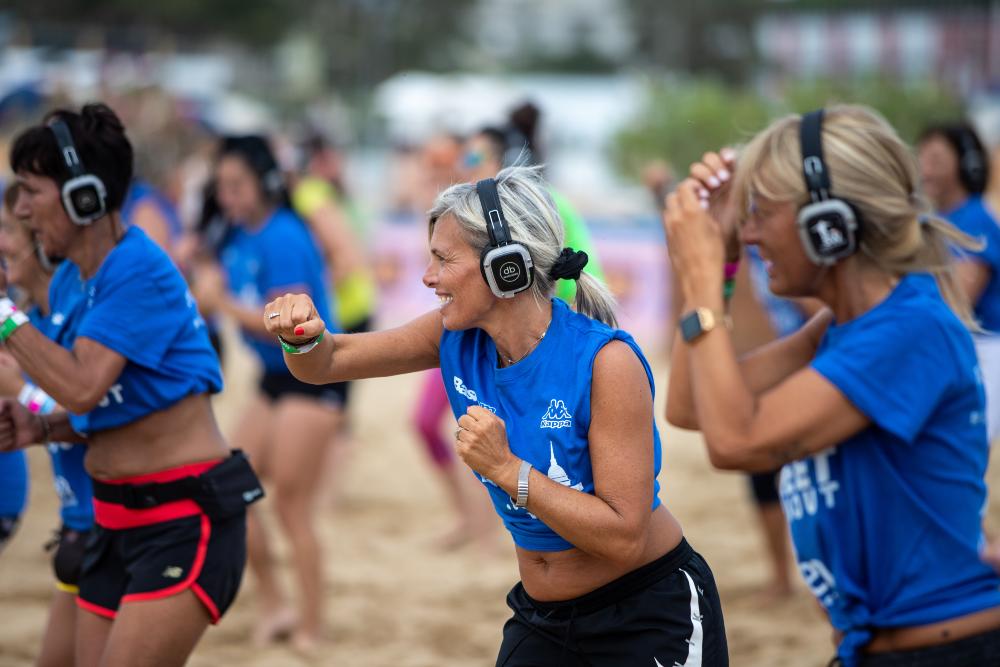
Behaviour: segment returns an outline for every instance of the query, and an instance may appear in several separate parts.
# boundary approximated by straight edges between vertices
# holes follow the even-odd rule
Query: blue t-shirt
[[[16,518],[20,516],[27,503],[29,484],[29,479],[26,455],[22,449],[9,452],[0,452],[0,518]]]
[[[182,276],[164,251],[139,228],[130,226],[92,277],[85,281],[71,281],[50,287],[50,306],[54,312],[63,312],[67,300],[81,297],[74,292],[83,291],[84,305],[74,337],[87,337],[124,356],[127,362],[121,374],[97,407],[82,415],[70,414],[71,426],[80,433],[87,434],[125,425],[171,406],[187,396],[221,391],[222,381],[218,359],[211,345],[204,322]]]
[[[252,229],[242,226],[234,227],[225,239],[220,253],[221,263],[226,272],[230,291],[243,306],[252,309],[262,309],[268,301],[286,292],[307,293],[311,298],[330,332],[337,332],[337,323],[332,319],[325,264],[315,242],[305,223],[287,208],[278,208],[268,220],[258,227]],[[244,339],[260,359],[266,372],[289,373],[279,344],[273,336],[262,336],[244,331]]]
[[[492,411],[505,422],[509,444],[513,453],[528,462],[551,479],[584,493],[594,494],[594,483],[589,448],[592,373],[595,356],[611,340],[622,340],[632,348],[644,366],[652,392],[654,385],[651,371],[640,349],[630,335],[573,311],[561,300],[552,298],[552,321],[545,336],[526,358],[509,367],[498,369],[496,346],[483,330],[444,331],[440,344],[440,364],[450,404],[457,419],[467,413],[468,406],[477,404]],[[494,506],[517,545],[525,549],[550,552],[569,549],[574,546],[526,510],[517,508],[506,492],[489,480],[476,474],[489,492]],[[659,432],[653,423],[654,470],[653,509],[660,505],[658,475],[661,463]]]
[[[134,216],[137,208],[142,204],[152,204],[167,223],[170,240],[177,240],[182,234],[182,225],[175,206],[160,191],[150,184],[140,180],[133,180],[121,208],[121,218],[128,225],[135,225]]]
[[[82,531],[90,529],[94,522],[94,512],[92,502],[92,482],[83,465],[87,449],[85,444],[79,443],[51,442],[46,444],[50,457],[55,488],[60,501],[60,515],[64,525],[74,530]],[[68,349],[72,348],[75,332],[83,306],[82,290],[71,288],[79,286],[79,275],[77,267],[70,262],[63,262],[56,270],[50,283],[50,295],[53,290],[53,284],[66,295],[59,310],[53,310],[45,317],[36,306],[28,312],[29,319],[44,335]]]
[[[980,560],[981,524],[987,489],[984,480],[988,457],[983,388],[971,336],[942,298],[932,275],[906,275],[884,301],[858,318],[829,328],[811,365],[873,423],[851,438],[808,459],[787,464],[780,473],[780,492],[803,578],[828,612],[833,626],[846,634],[838,651],[848,666],[855,663],[858,648],[868,641],[870,629],[934,623],[1000,605],[1000,576]]]
[[[983,329],[1000,335],[1000,226],[997,221],[985,206],[980,196],[970,196],[965,202],[944,216],[959,229],[981,241],[985,245],[981,251],[963,251],[959,254],[984,263],[991,273],[990,277],[974,308],[975,315]]]

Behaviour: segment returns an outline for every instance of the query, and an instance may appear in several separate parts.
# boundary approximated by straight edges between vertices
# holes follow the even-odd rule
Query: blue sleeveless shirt
[[[60,502],[60,516],[64,525],[74,530],[82,531],[91,528],[94,522],[91,480],[83,465],[87,447],[82,443],[48,442],[47,447],[50,458],[55,488]],[[72,262],[64,261],[57,268],[50,283],[50,296],[53,291],[61,292],[65,295],[59,309],[51,309],[48,316],[44,316],[36,306],[27,313],[31,323],[48,338],[71,350],[76,327],[83,305],[83,292],[76,287],[80,284],[78,269]]]
[[[650,368],[640,349],[630,335],[571,310],[565,302],[552,298],[552,322],[545,336],[526,358],[507,368],[498,368],[496,346],[483,330],[444,331],[440,343],[440,364],[450,403],[456,419],[465,414],[469,406],[478,405],[490,410],[504,420],[511,451],[557,482],[583,493],[594,494],[588,436],[591,419],[591,392],[593,363],[598,352],[611,340],[621,340],[630,346],[643,364],[652,392],[655,385]],[[507,493],[488,479],[476,474],[489,492],[493,504],[517,546],[529,550],[550,552],[570,549],[574,546],[524,509],[518,509]],[[652,510],[659,506],[659,483],[655,479],[662,465],[659,432],[653,423],[654,466],[654,494]]]

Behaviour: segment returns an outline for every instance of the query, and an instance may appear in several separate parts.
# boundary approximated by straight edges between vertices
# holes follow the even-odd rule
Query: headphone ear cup
[[[797,225],[801,241],[807,255],[812,262],[820,266],[831,266],[855,253],[858,247],[858,218],[853,206],[840,199],[829,199],[804,205],[798,212]]]

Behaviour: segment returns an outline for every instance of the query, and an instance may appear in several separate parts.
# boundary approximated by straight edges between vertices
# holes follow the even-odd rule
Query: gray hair
[[[555,281],[549,273],[560,254],[564,244],[564,227],[547,185],[541,175],[541,167],[512,166],[502,170],[496,175],[497,191],[512,238],[526,247],[531,256],[534,267],[534,280],[531,291],[536,298],[549,299],[555,291]],[[485,248],[489,242],[486,222],[474,183],[460,183],[452,186],[439,194],[429,212],[431,228],[441,218],[449,214],[454,216],[462,229],[466,241],[475,248]],[[578,312],[616,328],[615,299],[604,284],[586,273],[581,273],[577,287],[574,307]]]

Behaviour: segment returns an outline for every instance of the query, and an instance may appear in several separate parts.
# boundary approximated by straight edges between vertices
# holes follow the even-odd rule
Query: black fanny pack
[[[121,505],[129,509],[148,509],[167,503],[182,500],[194,500],[210,518],[218,520],[237,515],[249,505],[264,497],[263,488],[244,453],[237,449],[227,459],[200,475],[184,477],[170,482],[139,484],[110,484],[93,479],[93,493],[95,498],[101,501]]]

